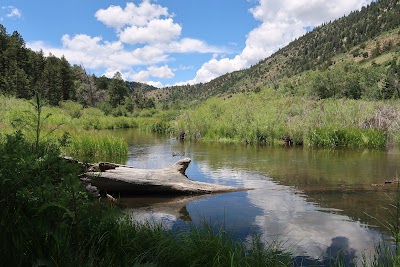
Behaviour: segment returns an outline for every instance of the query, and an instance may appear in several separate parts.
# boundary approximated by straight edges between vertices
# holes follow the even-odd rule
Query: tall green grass
[[[91,108],[83,109],[81,105],[69,101],[60,103],[61,108],[51,107],[45,105],[39,95],[35,95],[35,100],[30,102],[22,100],[11,98],[0,97],[0,107],[4,112],[1,118],[3,123],[9,125],[4,132],[10,132],[12,128],[22,131],[28,140],[35,142],[37,147],[41,143],[45,143],[60,144],[65,155],[72,156],[83,161],[112,161],[122,163],[127,160],[128,144],[121,138],[103,134],[98,131],[88,129],[119,128],[138,126],[135,122],[129,118],[120,117],[122,118],[106,117],[99,109]]]
[[[124,128],[139,128],[144,131],[162,133],[176,136],[182,131],[186,132],[186,137],[195,140],[205,140],[225,142],[244,142],[250,144],[275,145],[284,143],[290,139],[291,144],[327,147],[384,147],[390,142],[399,143],[400,121],[400,103],[396,101],[372,101],[341,99],[334,99],[314,100],[306,97],[294,96],[284,96],[272,88],[266,88],[257,93],[247,93],[235,95],[229,98],[212,98],[190,110],[149,110],[135,111],[131,117],[121,117],[107,116],[98,108],[84,108],[79,104],[71,102],[62,102],[59,107],[44,107],[44,112],[53,115],[48,118],[47,122],[50,128],[57,126],[61,130],[71,132],[83,130],[94,130]],[[0,126],[4,129],[10,128],[13,121],[26,117],[26,110],[30,108],[27,101],[13,98],[0,97]]]
[[[105,246],[104,255],[112,256],[104,261],[111,266],[115,266],[116,262],[120,266],[127,266],[128,262],[147,263],[151,263],[156,266],[248,266],[289,266],[292,260],[289,254],[283,253],[275,248],[265,248],[256,241],[247,248],[243,244],[238,241],[233,241],[222,229],[215,233],[211,228],[206,225],[201,228],[192,227],[189,231],[175,232],[167,231],[159,225],[150,223],[140,224],[125,219],[120,221],[119,224],[109,224],[106,229],[102,229],[101,232],[107,229],[108,236],[103,238],[106,244],[110,235],[121,238],[118,241],[122,247]]]
[[[244,142],[252,144],[265,144],[270,145],[282,143],[289,139],[294,144],[303,144],[309,146],[336,147],[372,147],[376,148],[385,147],[389,140],[394,140],[400,131],[400,103],[393,101],[384,102],[342,99],[336,99],[314,100],[306,97],[290,96],[283,96],[272,88],[267,88],[258,93],[249,93],[236,95],[230,98],[213,98],[206,101],[193,110],[185,110],[172,125],[175,133],[185,131],[188,138],[228,142]]]
[[[111,135],[105,135],[96,130],[109,129],[132,128],[140,128],[145,131],[161,133],[170,133],[170,127],[167,121],[175,117],[176,111],[143,110],[134,114],[137,117],[111,116],[106,116],[102,110],[93,107],[85,108],[80,104],[70,101],[60,102],[60,107],[52,107],[45,105],[41,108],[42,117],[45,118],[45,122],[41,126],[41,142],[50,142],[57,143],[59,139],[65,139],[64,133],[67,132],[70,136],[69,140],[63,140],[63,153],[69,156],[72,156],[83,161],[110,161],[122,163],[126,161],[128,148],[126,143],[123,139],[115,137]],[[0,94],[0,127],[3,133],[10,133],[15,129],[22,130],[27,138],[31,140],[35,140],[37,131],[32,123],[33,119],[32,115],[36,114],[35,109],[30,101],[2,96]]]
[[[52,115],[47,119],[47,124],[50,128],[56,126],[63,130],[71,132],[81,130],[95,130],[110,129],[133,128],[139,128],[145,131],[163,133],[167,133],[171,132],[170,122],[175,119],[180,112],[176,110],[168,110],[164,111],[153,109],[142,110],[133,112],[130,116],[116,116],[106,115],[101,109],[92,107],[85,108],[80,104],[70,101],[60,102],[60,107],[43,106],[43,112]],[[0,95],[0,127],[5,129],[10,128],[14,120],[21,120],[29,121],[28,114],[31,110],[31,106],[27,100],[13,98]]]
[[[322,128],[318,128],[310,130],[308,134],[308,141],[310,146],[321,147],[349,147],[353,148],[357,147],[382,148],[386,146],[387,138],[387,134],[383,130],[373,129],[357,129],[353,128],[339,129],[335,129],[327,127]]]
[[[107,135],[94,131],[88,132],[74,132],[67,141],[67,144],[62,148],[62,152],[66,155],[71,156],[79,160],[86,162],[91,162],[106,161],[120,163],[125,163],[127,159],[128,151],[128,146],[126,142],[123,138],[119,138],[111,135]]]
[[[133,117],[122,117],[107,116],[100,109],[91,107],[87,108],[83,108],[80,104],[69,101],[59,103],[61,107],[56,107],[44,106],[43,112],[51,115],[48,120],[48,125],[53,126],[61,125],[61,128],[66,128],[69,130],[83,129],[88,130],[97,129],[95,130],[122,128],[134,128],[138,127],[137,119]],[[0,121],[5,127],[9,127],[15,119],[24,119],[28,120],[28,115],[32,108],[27,100],[13,98],[0,95]]]

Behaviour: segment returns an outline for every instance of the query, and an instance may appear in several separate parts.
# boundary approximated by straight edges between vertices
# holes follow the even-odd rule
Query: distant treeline
[[[121,78],[121,74],[117,72],[111,80],[105,76],[99,77],[87,73],[83,66],[75,65],[71,66],[65,57],[58,58],[51,54],[46,57],[42,51],[36,52],[26,48],[25,42],[21,35],[15,30],[12,34],[8,34],[6,28],[0,24],[0,93],[5,95],[12,96],[19,98],[31,99],[35,92],[39,92],[42,98],[46,99],[50,105],[57,105],[62,101],[66,101],[70,100],[78,102],[85,106],[97,106],[107,113],[116,108],[118,108],[121,113],[133,111],[134,108],[150,108],[154,107],[154,101],[145,97],[143,91],[149,90],[147,85],[134,82],[126,82]]]

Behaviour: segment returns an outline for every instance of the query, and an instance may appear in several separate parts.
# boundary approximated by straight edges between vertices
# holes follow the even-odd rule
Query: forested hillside
[[[140,83],[123,81],[119,72],[111,79],[88,74],[83,66],[75,65],[71,66],[69,62],[64,57],[58,58],[53,55],[44,55],[43,51],[35,52],[26,48],[24,39],[16,30],[12,34],[8,34],[6,28],[0,24],[0,93],[19,98],[31,99],[35,92],[39,92],[43,98],[47,100],[50,105],[57,105],[62,101],[66,101],[70,100],[80,102],[84,107],[93,106],[97,106],[107,113],[113,108],[119,107],[120,113],[127,109],[150,107],[154,107],[154,101],[146,98],[143,92],[156,89],[153,87]]]
[[[400,41],[400,2],[396,0],[383,0],[374,2],[358,11],[354,11],[349,15],[317,27],[312,31],[299,38],[251,68],[227,74],[213,80],[208,83],[189,86],[177,86],[161,89],[154,92],[154,96],[161,100],[169,102],[188,101],[198,99],[205,99],[212,96],[228,96],[237,92],[257,91],[264,87],[272,85],[278,89],[282,84],[282,79],[286,78],[284,85],[289,86],[292,94],[303,94],[305,90],[297,92],[298,79],[287,81],[300,74],[305,74],[309,71],[315,71],[310,75],[334,76],[329,72],[338,66],[342,69],[334,72],[343,72],[347,73],[350,69],[356,69],[356,75],[368,79],[373,70],[365,70],[372,66],[380,67],[386,64],[385,68],[379,69],[376,79],[358,87],[367,86],[382,89],[386,82],[392,83],[392,92],[394,87],[398,88],[398,64]],[[321,98],[331,97],[370,98],[390,98],[394,94],[376,92],[363,94],[359,92],[348,92],[337,94],[333,92],[327,92],[316,95]],[[329,82],[337,82],[332,78]]]

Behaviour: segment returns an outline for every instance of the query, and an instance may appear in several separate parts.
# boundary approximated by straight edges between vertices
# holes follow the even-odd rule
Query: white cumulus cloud
[[[151,76],[159,78],[170,78],[174,77],[174,73],[173,73],[172,69],[171,69],[166,65],[160,67],[150,66],[148,69],[148,70],[151,75]]]
[[[228,49],[209,45],[205,42],[201,40],[190,38],[182,38],[181,40],[168,43],[169,44],[163,44],[162,46],[164,50],[173,53],[195,53],[193,52],[202,53],[224,53],[228,52]]]
[[[119,34],[120,40],[125,43],[133,44],[144,43],[167,43],[178,38],[180,36],[182,28],[181,26],[173,22],[174,21],[170,18],[166,19],[155,19],[150,21],[146,26],[140,27],[134,25],[126,28],[122,30]]]
[[[167,65],[159,66],[152,65],[148,67],[144,70],[135,71],[129,70],[123,70],[115,68],[110,68],[105,72],[104,76],[111,78],[117,71],[121,73],[123,79],[128,80],[132,80],[138,82],[146,83],[153,86],[159,87],[163,86],[161,82],[151,80],[150,77],[155,78],[165,78],[163,79],[172,78],[175,76],[174,70]]]
[[[33,42],[28,42],[27,46],[36,51],[41,50],[46,54],[50,53],[58,57],[65,56],[71,64],[81,64],[90,69],[105,68],[117,70],[124,69],[130,69],[132,66],[156,64],[167,60],[167,56],[163,51],[156,47],[146,46],[128,51],[120,41],[111,42],[105,41],[100,37],[93,37],[83,34],[79,34],[72,37],[66,34],[62,38],[62,47],[58,48],[52,47],[41,41]]]
[[[2,9],[3,10],[7,13],[4,15],[8,18],[20,18],[22,17],[22,13],[19,9],[14,6],[3,6]],[[1,20],[3,20],[2,16],[0,19]]]
[[[127,3],[125,8],[123,9],[119,6],[111,6],[106,9],[100,9],[95,13],[95,17],[106,25],[110,27],[118,29],[123,27],[127,25],[144,26],[148,24],[151,20],[159,18],[162,16],[169,17],[168,9],[159,5],[155,4],[151,4],[149,0],[144,0],[141,4],[137,6],[133,3],[129,2]]]
[[[138,72],[134,73],[123,73],[123,75],[128,77],[136,81],[144,82],[148,82],[150,77],[159,78],[171,78],[175,76],[173,70],[166,65],[162,65],[164,66],[149,66],[146,70],[142,70]]]
[[[130,2],[127,3],[125,8],[118,6],[111,6],[106,9],[100,9],[95,13],[95,17],[106,25],[115,29],[121,41],[130,44],[155,43],[167,43],[176,40],[181,34],[182,27],[173,21],[172,16],[168,13],[168,9],[157,4],[153,4],[148,0],[144,0],[141,4],[137,5]]]

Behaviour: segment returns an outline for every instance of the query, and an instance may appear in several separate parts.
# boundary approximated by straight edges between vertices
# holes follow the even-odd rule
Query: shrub
[[[326,127],[312,129],[309,134],[309,145],[313,146],[322,147],[362,147],[381,148],[386,146],[387,136],[385,132],[381,130],[371,129],[365,129],[345,128],[341,129]]]
[[[91,205],[88,194],[80,183],[78,177],[80,171],[78,167],[67,162],[60,158],[58,148],[51,144],[42,144],[38,155],[33,144],[26,141],[20,131],[13,135],[7,135],[4,142],[0,146],[0,192],[3,198],[0,202],[1,244],[0,258],[11,266],[40,265],[44,263],[54,262],[64,256],[66,261],[78,256],[81,245],[82,225],[84,218],[85,209]]]
[[[82,113],[83,107],[82,105],[76,102],[70,101],[64,101],[59,104],[61,109],[65,110],[66,113],[72,118],[78,118],[80,117]]]

